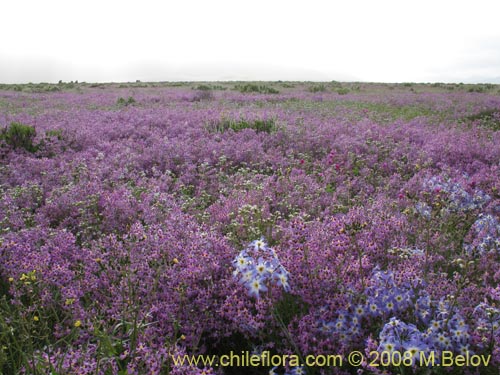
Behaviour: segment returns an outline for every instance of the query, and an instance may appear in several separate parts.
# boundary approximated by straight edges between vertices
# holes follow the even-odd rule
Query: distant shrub
[[[345,95],[349,93],[350,91],[349,89],[345,88],[340,88],[335,91],[340,95]]]
[[[226,87],[219,85],[212,85],[204,84],[200,84],[192,88],[193,90],[204,91],[220,90],[222,91],[226,90]]]
[[[34,127],[15,122],[12,122],[9,126],[2,129],[0,133],[0,141],[2,141],[6,144],[14,149],[24,149],[29,152],[35,152],[37,148],[33,143],[34,139],[36,135],[36,131]]]
[[[475,86],[469,87],[467,91],[470,93],[483,93],[485,92],[485,88],[483,86],[477,85],[473,85]]]
[[[51,92],[57,92],[61,91],[61,88],[55,85],[48,85],[43,88],[42,91]]]
[[[117,100],[117,105],[122,106],[127,106],[135,104],[136,102],[134,98],[130,96],[128,99],[121,97]]]
[[[324,84],[317,84],[319,85],[314,85],[309,87],[308,90],[309,91],[313,93],[320,92],[324,92],[328,90]]]
[[[402,84],[404,87],[412,87],[413,85],[414,84],[410,82],[406,82]]]
[[[237,85],[235,86],[235,90],[239,91],[242,93],[252,93],[271,94],[277,94],[280,92],[279,91],[272,87],[265,85],[260,85],[249,83],[247,84],[241,85]]]
[[[249,120],[243,119],[237,120],[229,119],[225,119],[215,123],[213,123],[208,126],[208,130],[211,132],[217,132],[222,133],[228,130],[232,130],[236,132],[246,129],[254,129],[257,133],[262,132],[270,133],[276,131],[276,125],[274,119],[263,119]]]
[[[212,87],[208,85],[202,84],[199,85],[195,87],[196,90],[204,91],[208,91],[212,90]]]

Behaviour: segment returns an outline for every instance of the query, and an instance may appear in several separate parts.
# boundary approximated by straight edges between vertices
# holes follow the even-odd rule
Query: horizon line
[[[500,82],[478,81],[479,82],[453,81],[375,81],[355,80],[351,81],[347,80],[265,80],[232,79],[218,80],[204,80],[200,79],[188,80],[179,79],[167,80],[139,80],[141,79],[126,81],[82,81],[78,80],[62,81],[64,80],[52,81],[28,81],[12,83],[8,83],[0,82],[0,85],[4,86],[27,85],[33,85],[50,84],[54,85],[63,84],[126,84],[142,83],[144,84],[181,83],[240,83],[238,82],[251,83],[255,82],[262,83],[337,83],[370,84],[420,84],[424,85],[433,84],[456,85],[482,85],[487,84],[496,85],[500,85]]]

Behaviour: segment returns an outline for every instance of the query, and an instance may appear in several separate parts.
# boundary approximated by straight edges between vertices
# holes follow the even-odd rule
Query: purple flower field
[[[224,83],[219,85],[171,84],[81,85],[52,92],[0,91],[0,374],[106,374],[498,374],[500,363],[500,98],[497,88],[480,92],[456,85],[313,84],[275,82],[256,87]],[[218,358],[231,352],[298,356],[300,364],[230,367],[173,363],[173,357],[201,354]],[[483,357],[488,365],[446,366],[442,354]],[[341,366],[306,365],[306,356],[343,355]],[[346,359],[355,350],[365,357],[355,366]],[[421,363],[434,354],[435,365]]]

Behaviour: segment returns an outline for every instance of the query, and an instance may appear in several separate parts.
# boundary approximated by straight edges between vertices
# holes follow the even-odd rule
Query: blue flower
[[[277,281],[277,285],[281,286],[286,292],[290,291],[290,286],[288,282],[288,273],[282,266],[278,272],[274,274],[274,276]]]
[[[249,291],[250,296],[254,296],[259,299],[260,293],[261,292],[265,292],[267,291],[267,287],[263,284],[261,280],[257,278],[255,278],[248,283]]]
[[[404,352],[407,352],[411,354],[411,357],[412,365],[416,363],[420,358],[420,352],[424,352],[428,349],[422,341],[416,340],[417,341],[412,341],[408,342],[403,345]]]
[[[281,287],[286,291],[290,291],[289,281],[289,274],[281,264],[274,250],[268,247],[262,238],[262,239],[251,242],[247,249],[240,252],[233,261],[235,268],[232,275],[239,278],[239,282],[247,288],[249,295],[259,298],[261,292],[267,291],[269,287],[275,285]],[[254,259],[258,257],[257,261]]]
[[[430,219],[431,217],[431,209],[426,203],[422,202],[418,202],[415,207],[416,211],[422,216],[427,219]]]
[[[262,239],[252,241],[250,245],[255,251],[260,250],[265,250],[267,249],[267,245],[263,238],[260,238]]]

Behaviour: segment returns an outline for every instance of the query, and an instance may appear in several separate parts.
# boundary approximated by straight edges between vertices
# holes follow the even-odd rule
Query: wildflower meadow
[[[500,85],[269,82],[265,83],[153,83],[101,84],[61,83],[40,85],[1,85],[0,90],[0,373],[45,375],[318,374],[500,374]],[[257,366],[225,365],[217,360],[231,353],[260,357],[277,355],[297,360],[277,363],[262,361]],[[335,365],[318,360],[338,354]],[[212,358],[212,362],[191,359]]]

